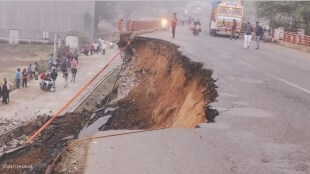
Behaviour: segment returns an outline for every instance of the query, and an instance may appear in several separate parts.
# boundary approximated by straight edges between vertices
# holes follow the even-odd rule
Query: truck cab
[[[215,20],[216,21],[216,25],[215,34],[218,35],[222,35],[227,36],[231,35],[231,30],[233,23],[233,19],[235,19],[237,23],[236,31],[236,35],[238,38],[241,32],[244,9],[244,6],[239,2],[229,2],[223,1],[225,2],[221,2],[215,1],[219,3],[213,3],[211,6],[211,21]]]

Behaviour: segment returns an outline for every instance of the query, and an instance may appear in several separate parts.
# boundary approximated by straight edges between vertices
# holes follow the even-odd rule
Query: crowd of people
[[[103,52],[103,54],[104,54],[106,47],[106,43],[103,39],[99,39],[98,42],[96,42],[85,44],[82,50],[82,53],[87,56],[92,55],[94,55]]]
[[[10,82],[7,78],[4,78],[4,82],[3,83],[0,87],[0,97],[2,97],[2,104],[8,104],[9,102],[10,97],[9,96],[11,90],[14,85],[18,89],[21,87],[28,87],[27,84],[28,81],[34,79],[35,77],[36,81],[38,79],[39,65],[36,61],[34,65],[34,70],[32,64],[29,64],[28,68],[24,68],[22,72],[20,68],[17,68],[17,70],[15,76],[15,83]]]
[[[31,64],[27,67],[22,69],[18,67],[15,76],[15,83],[11,82],[5,78],[2,85],[0,85],[0,99],[2,96],[2,104],[8,104],[10,99],[9,94],[12,89],[14,85],[16,89],[23,88],[27,88],[29,80],[41,80],[39,85],[47,85],[52,83],[55,89],[56,83],[58,75],[58,70],[62,71],[62,75],[64,80],[64,88],[67,88],[70,74],[71,74],[71,80],[70,78],[71,83],[75,83],[77,78],[78,67],[77,67],[79,59],[79,53],[75,50],[70,52],[68,50],[63,53],[58,54],[58,58],[54,59],[54,54],[49,54],[47,62],[48,66],[48,70],[44,70],[36,61],[33,65]],[[89,43],[85,45],[82,52],[86,55],[90,55],[99,54],[103,49],[105,52],[106,46],[106,42],[102,39],[98,39],[98,42]]]
[[[78,55],[73,54],[73,56],[64,56],[60,62],[63,62],[56,66],[57,63],[54,63],[53,58],[53,54],[51,54],[48,59],[49,72],[40,70],[40,66],[36,61],[33,66],[31,63],[27,68],[25,68],[21,71],[22,70],[18,67],[15,76],[15,83],[11,82],[5,78],[4,79],[3,83],[0,87],[0,97],[2,97],[2,104],[8,104],[10,99],[10,92],[12,89],[14,85],[16,89],[23,88],[27,88],[28,86],[28,81],[35,79],[35,80],[39,80],[39,77],[42,82],[51,81],[53,82],[55,86],[58,75],[57,71],[58,71],[59,67],[63,74],[64,82],[64,88],[68,87],[69,70],[67,69],[70,69],[72,78],[71,79],[72,84],[76,81],[77,71],[78,59]],[[40,75],[39,72],[43,72]],[[66,62],[67,60],[69,64]]]
[[[264,35],[264,31],[262,27],[259,24],[259,22],[256,22],[256,26],[254,28],[249,21],[248,21],[244,27],[244,47],[245,49],[250,48],[250,44],[252,39],[253,32],[254,33],[256,37],[255,39],[256,43],[256,48],[254,49],[259,49],[260,44],[260,40],[262,39]],[[234,18],[233,20],[231,30],[230,40],[234,39],[237,40],[236,34],[237,26],[237,22]],[[216,33],[216,21],[217,20],[213,19],[210,24],[211,31],[210,32],[211,36],[214,36]]]

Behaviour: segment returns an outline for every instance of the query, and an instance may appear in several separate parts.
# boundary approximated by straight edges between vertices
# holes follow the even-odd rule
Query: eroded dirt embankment
[[[213,121],[215,113],[208,106],[209,103],[214,101],[217,96],[216,88],[214,81],[211,77],[213,71],[203,68],[202,64],[191,61],[179,52],[177,46],[164,41],[151,39],[139,38],[126,50],[125,63],[118,83],[118,88],[114,89],[112,97],[113,100],[109,106],[105,106],[108,96],[105,96],[101,103],[98,98],[91,96],[99,94],[101,90],[95,91],[82,105],[83,111],[74,113],[68,113],[61,117],[59,117],[50,125],[35,139],[33,144],[26,146],[11,153],[0,155],[0,164],[4,165],[28,165],[32,168],[0,168],[0,173],[44,173],[47,167],[55,160],[57,155],[63,150],[72,139],[76,139],[82,133],[79,131],[88,127],[103,117],[111,117],[106,123],[98,124],[99,130],[122,129],[150,129],[174,127],[194,128],[197,124],[208,121]],[[69,169],[76,171],[81,167],[85,159],[78,162],[67,160],[69,155],[62,155],[58,160],[57,159],[54,173],[68,173]],[[5,144],[11,140],[9,137],[2,140],[0,145]],[[15,138],[21,135],[22,131],[15,131],[16,135],[11,137]],[[94,109],[98,107],[104,107],[94,114]],[[114,84],[115,74],[108,84]],[[94,107],[87,107],[91,102]],[[37,123],[36,126],[40,126],[44,123]],[[71,151],[66,151],[66,153],[71,153]],[[29,132],[33,132],[32,128]],[[20,127],[23,130],[27,129]]]
[[[185,56],[180,53],[177,46],[167,42],[159,40],[142,38],[138,38],[127,50],[127,54],[132,55],[131,60],[126,66],[126,70],[133,69],[125,74],[127,77],[124,85],[120,84],[119,90],[122,90],[130,78],[138,78],[138,83],[132,89],[126,97],[122,99],[116,104],[118,108],[112,115],[113,115],[102,129],[104,130],[113,129],[143,129],[160,128],[175,127],[194,128],[197,124],[208,121],[213,121],[213,117],[208,117],[208,113],[205,113],[206,107],[209,103],[214,101],[217,96],[216,87],[212,78],[212,71],[203,68],[203,64],[191,61]]]

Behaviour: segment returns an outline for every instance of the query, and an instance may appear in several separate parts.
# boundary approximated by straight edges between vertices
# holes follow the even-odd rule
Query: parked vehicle
[[[46,78],[44,79],[40,82],[40,86],[41,90],[46,91],[55,92],[55,85],[54,81],[50,78]]]

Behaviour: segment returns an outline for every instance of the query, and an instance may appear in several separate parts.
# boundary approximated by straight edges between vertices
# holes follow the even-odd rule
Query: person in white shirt
[[[216,32],[216,20],[214,19],[211,23],[211,27],[210,25],[211,31],[210,32],[211,36],[215,36]]]
[[[9,103],[9,93],[11,89],[11,85],[12,86],[15,84],[13,83],[12,83],[5,78],[4,77],[4,81],[3,85],[6,84],[7,88],[7,100]]]
[[[102,49],[106,49],[106,44],[104,40],[102,39],[98,40],[100,41],[101,47]]]
[[[93,44],[94,48],[94,53],[97,53],[98,56],[98,44],[96,43]]]

